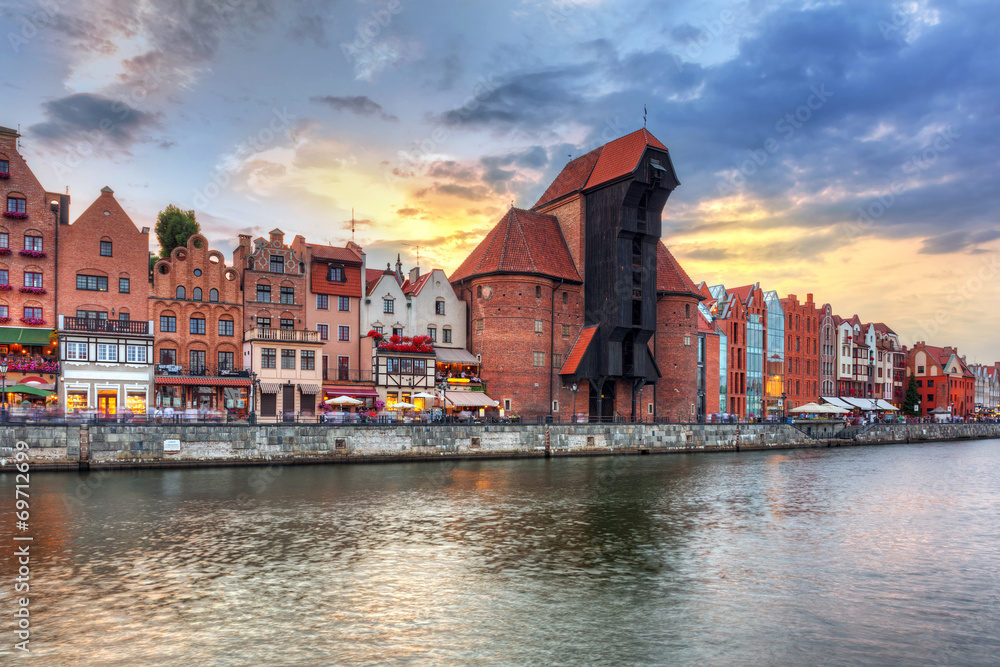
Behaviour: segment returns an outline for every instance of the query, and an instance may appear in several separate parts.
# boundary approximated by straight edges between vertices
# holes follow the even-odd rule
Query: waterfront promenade
[[[815,426],[776,423],[746,424],[444,424],[424,425],[400,424],[340,425],[318,424],[83,424],[79,425],[9,424],[0,432],[0,469],[12,469],[16,442],[27,442],[32,469],[69,470],[100,468],[195,467],[204,466],[337,463],[461,459],[516,458],[766,450],[938,441],[1000,437],[1000,424],[876,424],[844,430],[840,422],[817,422]]]

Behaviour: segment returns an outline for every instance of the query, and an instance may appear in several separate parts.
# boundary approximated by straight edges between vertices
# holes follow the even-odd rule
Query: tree
[[[918,404],[920,401],[920,397],[917,386],[915,377],[910,376],[907,388],[902,407],[902,412],[907,415],[914,416],[918,416]]]
[[[159,213],[155,229],[156,236],[161,249],[159,257],[163,259],[168,258],[174,248],[186,246],[188,240],[192,235],[200,232],[200,225],[196,220],[194,210],[184,211],[171,204]]]

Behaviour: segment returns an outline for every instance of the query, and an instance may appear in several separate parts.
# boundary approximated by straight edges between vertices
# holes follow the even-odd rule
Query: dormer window
[[[270,255],[270,272],[275,273],[284,273],[284,260],[282,256],[278,255]]]
[[[333,265],[329,265],[327,280],[330,282],[346,282],[345,272],[343,266]]]

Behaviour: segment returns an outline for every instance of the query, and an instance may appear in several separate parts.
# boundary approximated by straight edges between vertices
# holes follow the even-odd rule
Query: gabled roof
[[[313,259],[358,264],[362,264],[362,256],[350,248],[307,243],[307,246],[311,252]]]
[[[455,282],[472,276],[499,273],[533,274],[578,283],[582,281],[573,261],[557,220],[554,216],[512,207],[502,219],[487,235],[451,276],[450,281]]]
[[[693,282],[662,241],[657,243],[657,291],[679,294],[691,294],[701,299],[705,297]]]
[[[896,333],[889,327],[885,324],[880,322],[878,323],[874,323],[873,325],[878,332],[882,334],[891,334],[895,335]]]
[[[747,285],[728,290],[731,295],[736,295],[739,299],[741,303],[745,304],[749,303],[750,297],[755,290],[759,288],[759,283]]]
[[[596,324],[582,329],[560,372],[560,375],[575,375],[578,369],[579,365],[591,343],[598,328]]]
[[[699,309],[697,316],[697,329],[699,333],[713,334],[717,333],[715,326],[711,323]]]
[[[383,270],[374,270],[368,269],[366,272],[366,294],[368,295],[372,294],[383,277],[390,277],[396,283],[395,272],[389,269]]]
[[[433,271],[422,275],[413,283],[411,283],[408,277],[401,286],[402,291],[406,294],[418,295],[429,279]]]
[[[568,163],[532,208],[537,208],[571,194],[599,186],[631,173],[635,170],[647,146],[667,151],[666,147],[644,128],[612,141]]]

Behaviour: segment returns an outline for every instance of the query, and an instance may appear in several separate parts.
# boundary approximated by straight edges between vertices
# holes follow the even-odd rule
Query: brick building
[[[785,316],[785,367],[787,404],[786,409],[790,409],[812,402],[819,402],[821,382],[820,377],[822,363],[820,349],[820,309],[815,305],[811,292],[802,303],[795,294],[790,294],[781,301]],[[828,336],[833,337],[832,328]]]
[[[755,418],[763,415],[764,403],[764,380],[767,325],[766,321],[767,311],[763,293],[757,284],[727,290],[723,284],[706,288],[703,283],[698,289],[708,296],[706,306],[727,338],[729,357],[727,361],[728,374],[727,395],[729,402],[727,413],[742,418]]]
[[[154,358],[155,369],[156,406],[162,409],[226,411],[231,417],[243,417],[246,413],[251,386],[250,374],[243,371],[242,346],[243,298],[239,270],[226,265],[223,253],[210,249],[204,236],[197,234],[190,237],[185,247],[176,247],[168,258],[158,261],[153,268],[153,280],[149,298],[150,317],[156,329]]]
[[[654,385],[643,392],[652,394],[644,406],[646,416],[664,417],[674,421],[694,421],[705,414],[703,398],[707,390],[699,373],[705,367],[699,344],[698,306],[703,297],[695,284],[661,241],[657,243],[657,263],[656,270],[657,292],[656,329],[652,342],[655,363],[662,376]]]
[[[831,305],[827,303],[820,307],[817,316],[819,331],[818,343],[819,355],[818,392],[820,396],[837,396],[838,353],[838,333],[837,326]]]
[[[258,238],[251,243],[250,235],[239,234],[239,243],[234,252],[234,267],[242,276],[243,300],[243,367],[260,377],[259,396],[255,398],[257,415],[266,420],[281,415],[289,419],[296,415],[309,416],[316,414],[322,389],[322,372],[321,361],[323,345],[316,330],[308,328],[305,303],[308,297],[306,261],[302,255],[284,243],[284,234],[279,228],[270,232],[269,239]]]
[[[716,420],[726,404],[725,393],[725,365],[720,366],[720,360],[725,359],[725,337],[706,309],[699,307],[697,316],[698,322],[698,393],[697,414],[699,422],[708,419]]]
[[[105,186],[96,200],[73,224],[60,224],[58,240],[58,332],[62,372],[60,392],[61,406],[67,410],[95,410],[101,414],[112,415],[125,409],[135,414],[144,414],[153,402],[152,372],[154,331],[149,322],[148,309],[150,290],[149,265],[149,228],[138,229],[117,201],[111,188]]]
[[[0,126],[0,195],[3,207],[3,216],[0,220],[0,356],[6,356],[8,363],[7,385],[29,382],[46,389],[54,389],[59,366],[54,350],[56,318],[56,249],[60,222],[68,223],[70,196],[46,192],[28,166],[18,147],[19,134],[14,130]],[[9,395],[8,401],[23,399]]]
[[[908,351],[907,374],[916,378],[918,391],[920,395],[920,415],[929,416],[937,409],[947,412],[951,417],[967,418],[975,414],[975,377],[955,348],[931,346],[920,340]]]

